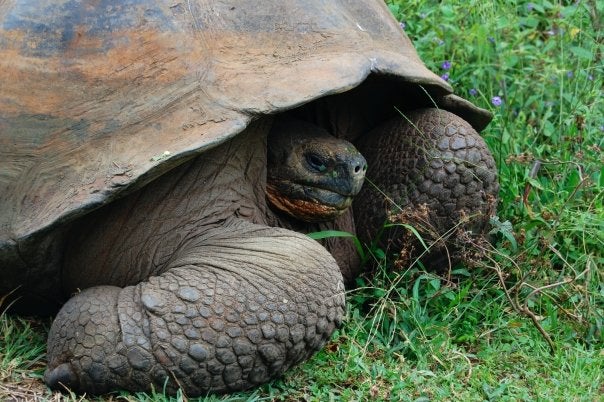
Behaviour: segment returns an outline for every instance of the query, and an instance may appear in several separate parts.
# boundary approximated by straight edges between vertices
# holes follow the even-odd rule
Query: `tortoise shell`
[[[141,186],[184,161],[239,134],[256,116],[281,112],[333,94],[346,92],[362,84],[370,75],[394,77],[397,81],[420,86],[442,107],[456,110],[479,130],[490,120],[488,113],[453,95],[449,85],[425,67],[409,40],[382,1],[356,0],[343,3],[318,0],[244,2],[236,1],[202,1],[98,0],[87,2],[71,0],[10,0],[0,2],[0,252],[13,249],[19,240],[74,219]]]

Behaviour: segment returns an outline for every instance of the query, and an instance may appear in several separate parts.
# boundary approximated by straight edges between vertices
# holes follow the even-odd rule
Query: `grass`
[[[602,59],[602,17],[604,5],[601,1],[446,1],[388,1],[389,8],[404,26],[426,64],[440,74],[445,74],[457,93],[492,111],[496,117],[483,134],[498,162],[501,186],[498,216],[492,223],[496,243],[472,264],[453,267],[454,282],[425,271],[418,265],[392,273],[392,257],[384,250],[364,250],[384,267],[374,278],[359,279],[359,288],[349,293],[348,321],[323,351],[285,376],[258,389],[227,397],[211,397],[207,400],[321,400],[520,400],[597,401],[604,395],[604,271],[604,210],[603,206],[604,182],[604,75]],[[49,400],[58,400],[37,381],[43,371],[45,324],[0,315],[0,399],[23,399],[37,394]],[[184,400],[183,394],[172,398],[157,394],[122,394],[111,395],[110,400]],[[84,400],[68,394],[66,400]]]

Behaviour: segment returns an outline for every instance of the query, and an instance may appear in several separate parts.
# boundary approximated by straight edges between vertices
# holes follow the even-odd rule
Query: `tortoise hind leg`
[[[403,223],[413,225],[428,244],[438,241],[424,261],[433,268],[442,263],[446,251],[444,247],[454,245],[454,241],[440,242],[440,239],[451,237],[458,228],[482,234],[495,205],[498,191],[497,172],[493,158],[484,141],[468,123],[452,113],[437,109],[419,109],[389,120],[364,137],[364,142],[358,146],[367,160],[369,168],[367,174],[368,181],[354,203],[355,220],[359,237],[367,243],[375,238],[385,223]],[[415,257],[424,251],[401,227],[394,227],[382,233],[381,245],[404,251],[403,255]]]
[[[322,347],[342,320],[344,309],[342,277],[333,258],[316,242],[303,235],[284,229],[271,228],[231,218],[224,224],[208,230],[183,245],[164,273],[139,284],[123,288],[103,286],[88,289],[73,297],[62,309],[51,328],[48,344],[49,367],[45,375],[46,384],[57,389],[62,383],[73,390],[97,394],[116,389],[125,389],[133,391],[166,390],[173,393],[180,386],[188,396],[245,389],[279,376],[291,366],[309,357]]]

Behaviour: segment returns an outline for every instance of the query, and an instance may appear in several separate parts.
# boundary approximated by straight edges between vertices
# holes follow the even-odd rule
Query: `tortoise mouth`
[[[267,183],[266,192],[266,198],[271,206],[297,219],[307,222],[323,222],[332,220],[346,211],[352,203],[355,194],[344,194],[328,189],[304,183],[286,182],[271,182]]]

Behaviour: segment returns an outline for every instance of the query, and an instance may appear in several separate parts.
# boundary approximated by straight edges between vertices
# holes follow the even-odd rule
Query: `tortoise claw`
[[[79,380],[70,363],[63,363],[58,366],[52,369],[47,369],[44,375],[44,380],[48,387],[54,390],[77,389],[79,385]]]

